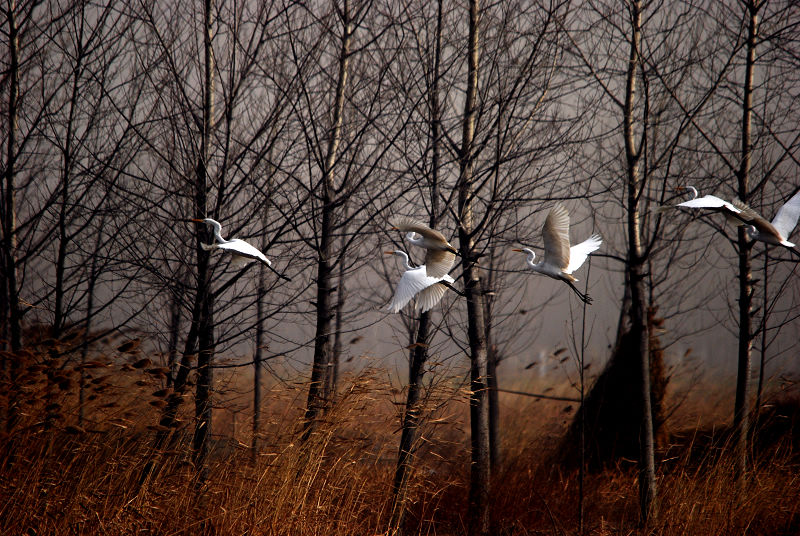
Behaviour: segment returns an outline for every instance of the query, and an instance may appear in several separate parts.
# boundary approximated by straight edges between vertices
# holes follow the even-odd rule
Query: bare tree
[[[326,154],[322,170],[321,203],[317,268],[316,327],[312,371],[306,412],[304,438],[313,430],[316,417],[324,402],[322,396],[325,390],[326,378],[332,353],[331,324],[333,317],[331,300],[334,284],[332,260],[334,243],[333,238],[336,183],[334,183],[334,165],[337,159],[343,121],[345,93],[354,28],[348,0],[345,0],[339,16],[342,27],[334,101],[332,105],[332,121],[327,137]]]

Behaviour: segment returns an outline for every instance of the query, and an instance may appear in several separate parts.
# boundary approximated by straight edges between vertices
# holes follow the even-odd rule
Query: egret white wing
[[[256,247],[238,238],[234,238],[234,239],[219,245],[219,249],[223,249],[229,251],[234,254],[243,257],[248,257],[262,262],[271,266],[273,264]]]
[[[405,216],[397,216],[389,220],[390,225],[398,230],[406,232],[416,232],[424,237],[435,241],[442,242],[443,245],[447,245],[448,241],[443,234],[435,230],[415,219]]]
[[[563,270],[568,267],[570,259],[569,234],[569,214],[566,208],[562,204],[557,204],[549,212],[542,230],[542,234],[545,252],[544,259],[544,263],[553,265]]]
[[[589,254],[597,250],[602,243],[602,239],[599,235],[595,234],[588,239],[570,248],[570,257],[568,267],[563,271],[569,275],[579,268],[586,260]]]
[[[428,249],[426,252],[425,263],[427,276],[438,280],[446,276],[452,267],[455,261],[455,254],[449,251]]]
[[[780,208],[772,222],[772,224],[778,231],[784,239],[788,239],[795,227],[800,216],[800,189]]]
[[[741,212],[741,209],[722,199],[712,195],[706,195],[701,198],[697,198],[680,203],[675,206],[679,207],[696,208],[722,209],[723,208],[735,213]]]
[[[447,289],[445,285],[440,282],[437,282],[421,291],[416,298],[415,308],[420,309],[423,313],[433,308],[443,297]],[[447,274],[443,279],[444,280],[451,284],[454,282],[453,278]]]
[[[404,272],[398,284],[392,300],[386,309],[396,314],[401,309],[417,294],[439,280],[427,276],[425,272],[425,266],[421,266]]]

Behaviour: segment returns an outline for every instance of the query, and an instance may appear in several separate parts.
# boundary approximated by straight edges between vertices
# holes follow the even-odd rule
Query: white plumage
[[[781,245],[796,252],[794,243],[790,242],[788,239],[795,227],[800,216],[800,191],[798,191],[779,209],[771,223],[742,201],[735,200],[734,204],[741,210],[737,216],[745,225],[750,238],[774,245]]]
[[[702,208],[724,213],[728,216],[735,216],[742,211],[733,204],[713,195],[706,195],[700,198],[697,189],[692,186],[678,189],[686,189],[692,192],[693,196],[690,200],[675,205],[676,207],[695,208]]]
[[[456,250],[441,233],[418,221],[408,217],[394,217],[390,222],[394,230],[407,231],[406,237],[412,244],[426,249],[425,265],[427,275],[431,277],[442,278],[450,271],[455,261]],[[419,239],[413,233],[420,234]]]
[[[427,274],[425,264],[415,268],[410,266],[408,254],[399,250],[396,251],[385,251],[386,255],[397,255],[403,259],[405,270],[398,283],[393,297],[386,310],[396,314],[413,298],[415,298],[415,309],[425,312],[431,309],[440,301],[448,287],[439,282],[444,281],[451,284],[455,281],[448,273],[441,277],[432,277]]]
[[[247,242],[236,238],[228,240],[222,237],[221,232],[222,227],[220,223],[210,218],[203,219],[192,219],[191,221],[203,223],[212,226],[214,235],[216,242],[211,244],[205,244],[201,243],[201,247],[206,250],[220,249],[232,253],[232,265],[236,267],[241,267],[255,260],[262,262],[271,268],[271,263],[261,251]]]
[[[602,243],[602,238],[596,234],[584,241],[571,247],[569,243],[569,213],[563,205],[557,204],[549,212],[542,230],[542,234],[544,245],[544,259],[538,263],[534,263],[535,252],[528,248],[513,249],[518,252],[526,252],[528,256],[526,261],[532,271],[566,282],[585,303],[591,303],[591,298],[586,294],[581,293],[572,283],[578,280],[571,274],[585,262],[589,254],[597,250]]]

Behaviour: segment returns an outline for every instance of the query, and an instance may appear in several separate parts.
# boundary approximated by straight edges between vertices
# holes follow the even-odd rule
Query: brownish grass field
[[[388,519],[404,392],[389,383],[385,371],[369,368],[343,382],[337,402],[308,443],[298,442],[306,385],[276,383],[264,394],[264,427],[259,454],[253,459],[249,451],[252,412],[247,405],[249,382],[242,370],[217,378],[226,391],[218,396],[214,426],[215,446],[206,483],[198,484],[190,455],[193,403],[187,396],[175,446],[156,454],[150,448],[163,399],[163,376],[154,368],[123,366],[121,360],[90,363],[86,368],[89,398],[84,427],[77,428],[77,370],[56,359],[38,359],[32,354],[17,388],[3,390],[12,394],[22,417],[13,432],[5,437],[0,478],[0,535],[86,534],[365,535],[383,534]],[[635,463],[623,460],[615,467],[585,477],[585,534],[744,534],[769,535],[800,534],[800,460],[796,452],[800,432],[795,428],[799,398],[785,394],[774,398],[759,424],[752,456],[755,466],[744,483],[736,484],[725,448],[725,428],[712,432],[716,411],[704,397],[669,422],[671,434],[662,440],[658,455],[659,516],[650,527],[639,528]],[[578,534],[578,473],[550,461],[575,407],[502,393],[502,465],[493,477],[492,514],[498,535]],[[467,392],[441,382],[430,398],[407,509],[406,534],[464,535],[469,465]],[[138,480],[145,462],[155,457],[160,461],[160,471],[141,486]],[[696,416],[705,412],[701,429]]]

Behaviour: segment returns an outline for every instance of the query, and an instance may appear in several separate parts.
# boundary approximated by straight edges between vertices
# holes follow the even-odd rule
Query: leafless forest
[[[772,217],[779,230],[798,215],[792,200],[800,186],[800,9],[793,0],[510,0],[291,1],[3,0],[0,84],[2,191],[0,198],[0,534],[97,534],[268,535],[799,534],[800,476],[797,371],[800,295],[797,249],[755,238]],[[429,257],[394,223],[407,216],[442,233],[454,258],[449,289],[433,283],[442,300],[424,313],[411,301],[395,314],[386,309],[402,279]],[[522,247],[554,259],[550,209],[568,208],[573,245],[597,232],[603,242],[571,279],[542,277],[527,266]],[[701,210],[674,206],[707,194],[735,204],[733,209]],[[236,263],[233,237],[261,251],[271,262]],[[394,253],[399,249],[412,258],[408,273]],[[204,222],[218,220],[224,241]]]

